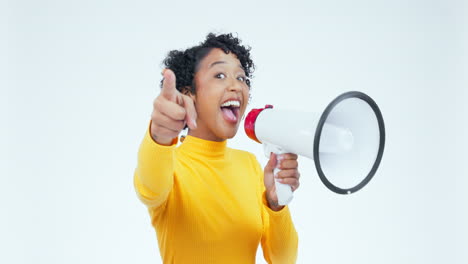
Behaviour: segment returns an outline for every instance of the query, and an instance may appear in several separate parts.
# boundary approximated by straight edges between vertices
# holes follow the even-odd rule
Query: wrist
[[[276,198],[276,200],[271,198],[271,194],[270,196],[268,191],[267,193],[266,191],[265,195],[267,204],[269,208],[273,211],[279,211],[283,209],[285,207],[283,206],[278,204],[278,200]]]
[[[157,144],[165,146],[169,146],[174,144],[174,139],[176,138],[167,138],[157,137],[153,135],[152,136],[153,139]]]
[[[176,143],[177,143],[177,137],[175,138],[170,138],[157,136],[153,131],[153,122],[151,119],[149,129],[149,134],[154,142],[160,145],[166,146],[170,146]]]

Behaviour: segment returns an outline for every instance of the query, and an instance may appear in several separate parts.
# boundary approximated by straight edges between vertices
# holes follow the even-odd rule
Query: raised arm
[[[154,101],[150,127],[145,136],[139,150],[137,166],[134,176],[134,182],[135,188],[140,199],[149,207],[158,207],[166,200],[173,185],[174,165],[174,151],[179,132],[187,125],[192,129],[196,129],[196,111],[192,100],[187,96],[180,93],[176,88],[175,74],[170,70],[166,69],[163,73],[164,77],[163,86],[160,94]]]

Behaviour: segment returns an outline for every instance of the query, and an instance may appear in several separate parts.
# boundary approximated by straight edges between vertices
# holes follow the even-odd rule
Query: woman
[[[164,263],[254,263],[258,246],[261,242],[265,259],[270,263],[294,263],[296,259],[298,238],[287,206],[278,206],[274,180],[290,185],[294,192],[299,186],[299,176],[297,158],[294,154],[272,155],[263,171],[254,155],[244,151],[227,148],[227,139],[235,136],[249,100],[250,86],[249,78],[255,67],[250,57],[250,49],[241,45],[239,39],[229,34],[218,35],[208,34],[206,41],[184,51],[171,51],[165,61],[161,94],[155,99],[150,126],[140,147],[134,179],[135,188],[140,199],[148,208],[153,225],[156,230],[161,255]],[[187,125],[189,129],[188,135],[180,146],[176,147],[178,134]],[[282,169],[277,175],[272,175],[275,167]]]

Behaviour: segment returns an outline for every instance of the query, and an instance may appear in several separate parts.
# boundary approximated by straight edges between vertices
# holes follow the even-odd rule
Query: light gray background
[[[374,180],[362,191],[350,196],[340,196],[328,191],[319,180],[312,161],[301,158],[302,185],[290,207],[300,238],[298,263],[468,263],[468,216],[467,129],[467,36],[467,1],[420,0],[366,1],[190,1],[24,1],[1,2],[0,104],[1,116],[0,144],[0,263],[160,263],[155,234],[145,208],[136,198],[132,183],[137,149],[148,124],[153,100],[159,92],[161,61],[169,50],[184,48],[199,43],[208,32],[235,32],[249,45],[258,68],[255,74],[250,108],[272,103],[281,108],[320,111],[338,94],[351,90],[363,90],[377,101],[384,115],[388,136],[383,162]],[[229,146],[251,151],[265,164],[260,145],[248,140],[241,129]],[[258,254],[258,262],[263,263],[262,255]]]

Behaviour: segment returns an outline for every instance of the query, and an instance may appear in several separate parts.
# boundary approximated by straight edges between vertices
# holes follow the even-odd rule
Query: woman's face
[[[234,137],[245,111],[248,102],[250,89],[246,82],[246,76],[236,55],[232,53],[227,54],[219,48],[214,48],[208,54],[199,64],[194,79],[196,90],[196,95],[192,95],[197,112],[197,129],[189,131],[189,135],[195,136],[206,140],[219,141]]]

